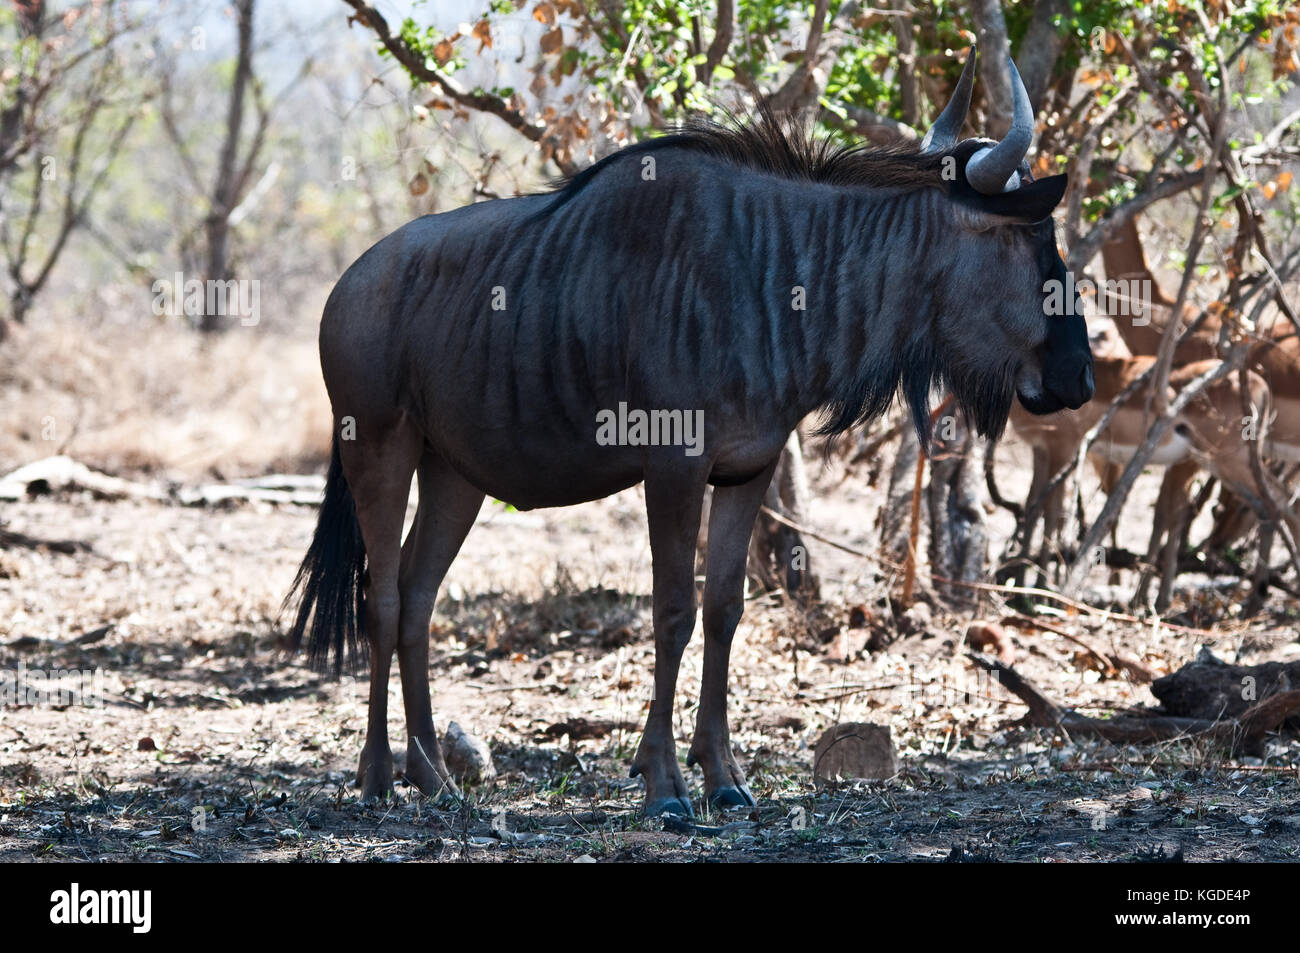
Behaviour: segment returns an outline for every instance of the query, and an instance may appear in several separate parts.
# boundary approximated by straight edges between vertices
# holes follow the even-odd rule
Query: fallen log
[[[231,502],[260,502],[301,505],[319,505],[321,497],[320,485],[289,489],[268,488],[252,485],[240,484],[205,484],[194,487],[180,487],[174,492],[173,498],[184,506],[211,506]]]
[[[1099,719],[1077,713],[1054,702],[1032,683],[1009,666],[995,659],[976,653],[967,653],[967,657],[981,668],[996,675],[999,682],[1028,706],[1027,723],[1061,732],[1068,737],[1093,737],[1119,744],[1144,744],[1197,739],[1226,748],[1229,756],[1263,754],[1264,734],[1278,728],[1288,718],[1300,710],[1300,690],[1279,693],[1247,709],[1236,719],[1217,720],[1167,715],[1154,715],[1150,717],[1119,716],[1108,719]]]
[[[78,490],[87,491],[102,499],[111,500],[133,498],[164,500],[168,494],[160,487],[138,483],[97,472],[66,456],[54,456],[33,462],[0,477],[0,500],[19,501],[32,496]]]
[[[85,491],[105,500],[140,499],[179,503],[188,506],[220,505],[229,501],[303,505],[319,505],[324,485],[323,477],[315,475],[276,474],[240,480],[226,484],[211,483],[189,487],[137,482],[98,472],[66,456],[55,456],[33,462],[0,477],[0,501],[19,501],[42,495]],[[63,552],[58,540],[44,546]],[[3,542],[22,546],[23,541],[16,537]]]
[[[46,539],[34,537],[20,532],[8,530],[0,527],[0,549],[17,549],[42,550],[69,555],[86,552],[93,552],[93,548],[90,544],[80,540],[62,539]]]

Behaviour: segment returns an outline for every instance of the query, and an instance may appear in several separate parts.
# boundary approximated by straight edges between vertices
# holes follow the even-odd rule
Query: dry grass
[[[125,325],[55,318],[36,326],[12,328],[0,347],[0,462],[6,470],[57,453],[66,453],[92,467],[115,473],[150,473],[187,482],[206,477],[228,478],[278,471],[300,472],[318,469],[327,454],[330,424],[329,407],[321,379],[314,336],[287,337],[256,328],[238,327],[211,341],[178,324]]]

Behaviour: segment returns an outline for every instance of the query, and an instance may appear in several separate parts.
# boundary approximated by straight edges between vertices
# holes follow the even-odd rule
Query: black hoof
[[[708,799],[711,808],[722,810],[752,807],[756,807],[756,800],[746,785],[734,786],[729,785],[717,789],[709,794]]]
[[[686,817],[693,817],[693,812],[689,800],[678,797],[665,797],[652,802],[648,802],[645,806],[645,817],[650,818],[665,815],[670,815]]]

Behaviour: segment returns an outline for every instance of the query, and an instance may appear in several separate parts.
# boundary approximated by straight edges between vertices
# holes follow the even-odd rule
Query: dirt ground
[[[935,615],[931,624],[886,646],[867,647],[879,620],[893,579],[878,565],[822,545],[811,550],[822,578],[824,603],[810,618],[766,595],[751,599],[733,653],[730,711],[734,746],[760,803],[751,813],[699,816],[693,826],[639,818],[641,783],[626,776],[642,722],[653,657],[649,626],[650,563],[639,492],[579,507],[522,514],[488,502],[442,592],[432,634],[432,676],[437,727],[455,721],[490,744],[499,776],[468,789],[460,804],[434,804],[399,781],[393,801],[365,807],[351,784],[365,723],[365,678],[324,679],[280,651],[275,615],[315,523],[312,507],[241,503],[202,508],[150,501],[105,501],[77,492],[0,505],[0,523],[32,541],[0,550],[0,670],[102,669],[103,707],[9,704],[0,709],[0,860],[273,861],[529,860],[898,861],[1283,860],[1300,858],[1300,741],[1273,737],[1265,757],[1227,764],[1220,754],[1187,743],[1124,749],[1054,737],[1018,725],[1025,707],[966,661],[961,636],[972,617],[998,618],[1000,601]],[[1051,621],[1103,648],[1125,650],[1161,673],[1177,669],[1205,645],[1229,661],[1293,660],[1298,653],[1295,604],[1278,599],[1251,625],[1229,622],[1208,633],[1081,615],[1057,615]],[[1014,630],[1015,667],[1064,704],[1092,713],[1152,708],[1150,688],[1090,667],[1086,653],[1057,633]],[[890,725],[902,768],[889,782],[813,785],[811,751],[824,729],[844,720]],[[871,553],[879,493],[820,470],[811,524],[828,536]],[[683,662],[677,706],[678,748],[684,757],[694,719],[703,650],[698,633]],[[1189,624],[1231,602],[1231,593],[1207,585],[1179,597]],[[399,762],[405,738],[395,678],[389,727]],[[1140,516],[1124,524],[1133,540],[1144,530]]]

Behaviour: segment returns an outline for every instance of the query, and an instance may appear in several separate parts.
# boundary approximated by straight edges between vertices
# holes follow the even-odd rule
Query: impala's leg
[[[1154,605],[1155,610],[1160,613],[1167,611],[1170,605],[1177,576],[1179,559],[1188,528],[1189,507],[1185,506],[1175,511],[1168,529],[1168,537],[1160,556],[1160,583]]]
[[[402,530],[412,476],[421,452],[422,437],[404,415],[386,426],[361,424],[357,428],[358,440],[339,443],[344,472],[356,504],[357,517],[366,549],[367,562],[364,607],[364,628],[370,651],[370,676],[367,732],[358,767],[357,780],[365,800],[384,796],[392,789],[393,765],[387,730],[388,683],[392,657],[398,638],[400,599],[398,582]]]
[[[1021,550],[1021,556],[1028,561],[1033,559],[1038,521],[1042,518],[1041,510],[1037,515],[1033,526],[1028,521],[1031,508],[1043,490],[1045,483],[1043,475],[1047,465],[1045,451],[1034,445],[1031,449],[1032,470],[1030,487],[1025,501],[1024,521],[1020,529],[1023,534]],[[1027,573],[1023,565],[1017,569],[1017,574],[1014,580],[1016,585],[1022,584]]]
[[[1108,462],[1100,469],[1098,474],[1102,489],[1108,499],[1123,473],[1118,463]],[[1112,523],[1110,530],[1111,549],[1118,554],[1119,546],[1118,528],[1120,521],[1117,517]],[[1108,578],[1111,585],[1118,585],[1121,580],[1119,569],[1114,569],[1109,574]]]
[[[1034,445],[1031,449],[1032,469],[1031,482],[1025,505],[1025,515],[1023,519],[1021,555],[1024,559],[1036,563],[1037,572],[1032,584],[1041,585],[1046,581],[1043,575],[1048,538],[1048,525],[1052,500],[1044,499],[1031,524],[1029,517],[1031,509],[1043,493],[1048,485],[1050,462],[1047,450]],[[1027,566],[1021,564],[1016,571],[1012,581],[1017,585],[1023,584],[1028,574]],[[1043,537],[1042,548],[1036,551],[1036,535],[1040,522],[1043,527]]]
[[[691,815],[689,794],[678,765],[672,720],[675,690],[681,656],[694,630],[696,611],[694,564],[704,485],[704,481],[647,477],[645,488],[653,569],[653,614],[655,641],[654,691],[642,739],[633,762],[631,776],[643,776],[646,791],[645,810],[647,817],[665,813]]]
[[[704,774],[706,800],[715,807],[753,806],[756,802],[746,785],[745,775],[736,762],[730,744],[726,708],[729,656],[733,634],[743,612],[743,594],[748,548],[755,520],[774,470],[775,463],[754,479],[741,485],[715,489],[709,522],[706,579],[703,600],[704,659],[701,695],[694,738],[687,759],[687,765],[699,764]]]
[[[1154,508],[1151,537],[1146,557],[1146,564],[1141,573],[1131,603],[1137,608],[1146,603],[1151,581],[1155,573],[1160,573],[1161,591],[1166,599],[1172,591],[1173,578],[1170,571],[1176,571],[1176,548],[1179,543],[1179,530],[1191,483],[1200,467],[1193,461],[1185,460],[1166,467]],[[1169,547],[1175,547],[1173,568],[1168,562]]]
[[[429,625],[438,589],[479,511],[484,494],[463,479],[427,448],[418,467],[419,503],[416,517],[402,550],[399,580],[401,608],[397,648],[408,736],[405,776],[424,794],[431,797],[458,792],[447,770],[433,723],[428,677]]]
[[[1036,586],[1049,585],[1048,566],[1057,563],[1058,573],[1060,560],[1055,558],[1059,553],[1061,531],[1064,521],[1064,511],[1068,479],[1056,487],[1047,497],[1043,505],[1041,546],[1037,559],[1039,570]],[[1034,482],[1039,484],[1035,492],[1040,493],[1047,488],[1051,479],[1065,465],[1064,461],[1049,451],[1043,454],[1041,467],[1036,457],[1034,469]]]

